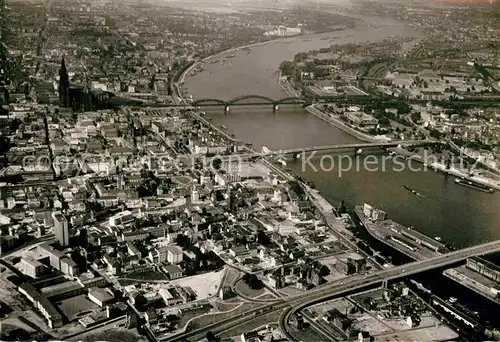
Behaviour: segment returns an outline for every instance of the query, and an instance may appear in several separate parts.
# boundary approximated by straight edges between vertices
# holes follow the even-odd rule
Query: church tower
[[[58,87],[59,95],[59,106],[62,107],[70,107],[71,104],[70,99],[70,89],[69,78],[65,63],[64,56],[61,62],[61,66],[59,72],[59,89]]]

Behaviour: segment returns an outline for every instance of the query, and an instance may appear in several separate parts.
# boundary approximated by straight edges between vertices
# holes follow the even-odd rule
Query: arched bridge
[[[229,100],[225,100],[213,98],[207,98],[199,99],[191,103],[191,105],[196,107],[209,106],[224,106],[226,112],[228,112],[231,106],[240,106],[269,105],[273,105],[273,110],[277,111],[280,105],[300,105],[305,106],[310,105],[315,102],[331,102],[347,104],[355,104],[364,103],[370,100],[371,97],[366,95],[342,95],[315,99],[298,97],[287,97],[279,99],[275,99],[262,95],[243,95]]]
[[[153,104],[149,103],[141,103],[136,105],[141,106],[168,107],[224,107],[225,111],[228,112],[231,106],[255,106],[259,105],[268,106],[272,106],[274,111],[278,110],[280,105],[296,105],[307,106],[317,102],[349,104],[351,105],[358,104],[363,104],[371,101],[373,98],[368,95],[347,95],[343,94],[335,96],[329,96],[313,98],[292,96],[278,99],[274,99],[263,95],[242,95],[229,100],[225,100],[216,98],[203,98],[190,102],[177,97],[178,102],[174,103],[157,103]]]

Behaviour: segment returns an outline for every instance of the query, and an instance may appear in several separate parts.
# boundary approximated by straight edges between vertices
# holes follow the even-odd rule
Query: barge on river
[[[457,178],[454,183],[464,186],[477,190],[489,193],[493,193],[495,190],[491,187],[488,186],[484,184],[479,183],[469,179],[461,178]]]

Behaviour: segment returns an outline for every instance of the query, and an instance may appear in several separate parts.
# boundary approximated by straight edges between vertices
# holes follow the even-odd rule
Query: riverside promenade
[[[316,108],[314,104],[305,108],[308,112],[338,128],[355,137],[363,141],[370,142],[376,142],[378,139],[375,137],[361,132],[350,127],[340,120],[329,115]]]

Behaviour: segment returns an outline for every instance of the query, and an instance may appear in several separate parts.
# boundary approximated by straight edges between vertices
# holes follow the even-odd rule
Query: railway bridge
[[[229,112],[231,106],[265,105],[270,105],[273,107],[273,111],[278,111],[281,105],[298,105],[307,106],[322,100],[322,99],[317,99],[298,97],[287,97],[279,99],[275,99],[262,95],[244,95],[228,100],[224,100],[213,98],[203,98],[194,101],[190,104],[195,107],[200,107],[223,106],[225,112]],[[370,96],[361,95],[342,95],[328,98],[323,100],[330,102],[347,103],[358,103],[361,101],[366,101]]]

